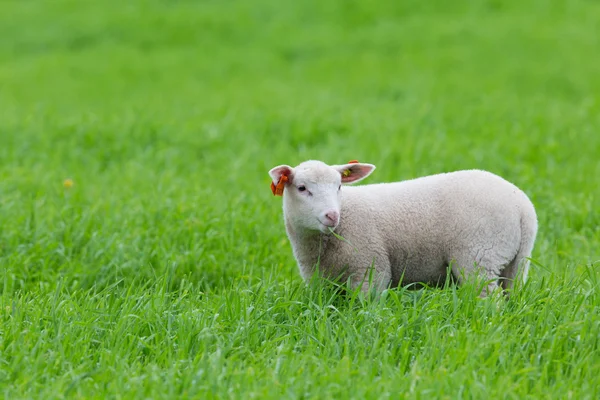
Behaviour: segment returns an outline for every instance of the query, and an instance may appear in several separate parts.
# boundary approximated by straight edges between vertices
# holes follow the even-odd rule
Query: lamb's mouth
[[[321,232],[325,233],[329,233],[334,232],[337,227],[337,223],[336,225],[332,225],[326,224],[320,221],[319,222]]]

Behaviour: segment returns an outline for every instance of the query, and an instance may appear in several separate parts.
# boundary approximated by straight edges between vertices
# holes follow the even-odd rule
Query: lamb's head
[[[281,165],[274,168],[269,171],[272,181],[273,193],[283,195],[285,220],[293,226],[294,230],[307,232],[314,231],[320,231],[327,234],[331,228],[335,229],[339,225],[342,198],[341,193],[341,185],[360,181],[372,173],[376,166],[369,164],[353,162],[342,165],[328,165],[322,162],[313,160],[303,162],[294,168],[287,165]]]

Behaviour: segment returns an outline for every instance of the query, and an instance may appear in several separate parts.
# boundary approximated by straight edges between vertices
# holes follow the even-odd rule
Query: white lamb
[[[340,278],[365,291],[372,287],[378,291],[391,287],[413,283],[436,285],[445,281],[448,267],[459,284],[481,271],[488,284],[480,293],[483,298],[497,288],[510,289],[515,279],[526,279],[532,250],[537,232],[537,219],[534,206],[524,192],[502,178],[486,171],[468,170],[439,174],[400,182],[350,186],[341,185],[360,181],[372,173],[375,165],[353,162],[343,165],[329,165],[311,159],[294,168],[283,164],[270,170],[273,193],[283,195],[283,211],[286,230],[302,277],[308,282],[317,269],[328,279]]]

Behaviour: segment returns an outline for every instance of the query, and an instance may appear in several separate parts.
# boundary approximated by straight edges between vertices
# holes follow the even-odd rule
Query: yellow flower
[[[67,189],[71,188],[74,184],[74,181],[71,179],[65,179],[63,183],[63,186]]]

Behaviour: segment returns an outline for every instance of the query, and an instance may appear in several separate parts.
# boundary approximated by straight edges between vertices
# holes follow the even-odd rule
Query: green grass
[[[0,390],[6,398],[418,398],[597,399],[600,395],[600,83],[600,3],[593,1],[302,1],[181,1],[140,2],[6,1],[0,3]],[[476,298],[474,287],[390,291],[375,301],[336,297],[329,288],[304,287],[281,222],[281,199],[271,195],[267,170],[281,163],[295,164],[311,157],[335,164],[355,158],[379,167],[366,183],[397,180],[465,168],[482,168],[500,174],[524,189],[537,206],[540,228],[529,282],[506,302]],[[74,187],[64,188],[63,180],[73,179]]]

